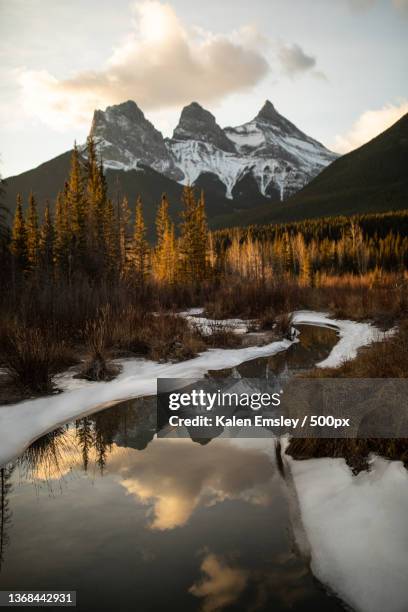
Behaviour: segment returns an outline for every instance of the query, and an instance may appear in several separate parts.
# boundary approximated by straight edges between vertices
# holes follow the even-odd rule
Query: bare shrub
[[[149,328],[145,330],[149,337],[149,357],[154,360],[161,361],[180,361],[193,358],[201,351],[205,350],[205,345],[201,336],[196,330],[191,328],[186,320],[182,317],[166,314],[159,314],[151,320]]]
[[[111,363],[109,363],[109,357],[107,352],[107,348],[111,332],[111,308],[107,305],[101,309],[98,318],[87,322],[85,326],[85,337],[89,355],[77,377],[93,381],[107,381],[112,379],[119,373],[119,368]]]
[[[13,323],[3,335],[0,350],[2,363],[13,383],[26,393],[42,394],[52,392],[54,388],[51,377],[61,368],[72,364],[74,360],[72,352],[67,345],[55,338],[53,332]]]
[[[268,307],[261,316],[259,322],[259,330],[266,331],[271,330],[275,327],[276,321],[276,312],[272,307]]]

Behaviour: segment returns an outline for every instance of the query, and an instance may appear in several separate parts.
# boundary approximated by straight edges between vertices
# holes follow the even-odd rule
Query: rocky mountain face
[[[121,104],[107,107],[105,111],[96,110],[93,117],[91,132],[97,144],[98,151],[103,158],[105,167],[116,170],[126,170],[137,169],[140,163],[144,164],[169,177],[180,181],[183,177],[183,173],[175,166],[172,156],[168,150],[162,135],[146,118],[135,102],[129,100]]]
[[[122,104],[95,111],[91,131],[107,168],[118,170],[138,169],[145,165],[182,184],[215,185],[229,199],[238,200],[257,193],[267,199],[284,200],[300,189],[338,156],[302,132],[278,112],[268,100],[253,120],[240,126],[222,129],[217,123],[214,116],[195,102],[184,108],[172,138],[164,139],[162,135],[146,118],[135,102],[129,101]]]

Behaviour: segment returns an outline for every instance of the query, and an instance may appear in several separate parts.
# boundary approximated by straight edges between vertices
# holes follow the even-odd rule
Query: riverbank
[[[114,363],[123,369],[116,379],[110,382],[91,382],[75,378],[75,372],[69,371],[56,377],[55,382],[63,393],[0,407],[0,466],[18,454],[34,440],[43,434],[69,421],[91,413],[120,401],[135,397],[155,395],[157,378],[200,378],[210,370],[223,370],[257,358],[270,356],[285,350],[298,340],[295,336],[291,340],[285,339],[260,346],[230,349],[210,349],[189,360],[177,363],[160,363],[140,358],[119,360]],[[326,360],[318,365],[323,368],[328,364],[341,364],[345,359],[353,358],[360,347],[365,346],[381,336],[381,332],[372,324],[332,319],[325,313],[300,311],[293,314],[294,324],[305,324],[329,327],[338,331],[339,340]]]

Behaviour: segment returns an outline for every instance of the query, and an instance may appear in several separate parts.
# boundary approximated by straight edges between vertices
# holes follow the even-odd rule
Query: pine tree
[[[54,232],[53,222],[51,216],[49,203],[47,203],[44,214],[44,220],[40,230],[39,245],[40,262],[42,270],[49,274],[53,267]]]
[[[86,472],[88,468],[90,457],[91,452],[93,447],[94,439],[94,433],[91,420],[88,416],[76,421],[76,436],[80,447],[82,452],[83,469]]]
[[[105,216],[107,205],[107,186],[103,171],[103,165],[101,161],[98,163],[96,151],[96,146],[92,136],[87,139],[87,187],[86,191],[87,195],[88,217],[88,252],[91,264],[91,272],[96,275],[102,270],[106,260],[105,239]]]
[[[205,278],[207,274],[207,253],[208,233],[206,221],[204,198],[203,193],[198,201],[195,200],[194,191],[192,187],[188,186],[183,189],[183,207],[180,243],[180,258],[181,276],[184,281],[188,283],[195,283],[199,282]]]
[[[128,253],[128,237],[129,225],[131,214],[127,197],[125,196],[122,201],[120,205],[119,212],[119,238],[120,260],[120,268],[122,273],[125,272],[127,268],[128,258],[127,251]]]
[[[27,239],[27,256],[29,268],[32,270],[36,269],[38,265],[39,255],[39,239],[38,216],[36,202],[33,194],[30,193],[28,206],[26,227]]]
[[[177,247],[176,243],[174,225],[171,221],[169,215],[169,206],[167,198],[164,193],[158,209],[156,220],[156,227],[157,241],[154,256],[154,275],[158,281],[171,283],[175,281],[177,270]]]
[[[73,265],[77,268],[84,264],[86,255],[87,232],[86,213],[86,201],[84,191],[84,179],[82,170],[80,165],[78,149],[75,143],[71,158],[71,166],[70,173],[65,192],[65,203],[67,222],[71,235],[71,255],[73,259]]]
[[[137,283],[142,286],[145,282],[149,273],[149,252],[150,254],[149,246],[146,240],[146,227],[144,222],[141,199],[139,197],[136,204],[135,221],[133,242],[134,264],[134,269]]]
[[[69,257],[69,249],[70,239],[67,214],[65,204],[64,194],[60,192],[57,197],[55,211],[55,223],[54,246],[54,254],[53,252],[57,276],[61,277],[63,275],[68,273]]]
[[[26,270],[28,265],[27,248],[27,233],[24,218],[22,207],[22,202],[21,195],[17,194],[17,202],[12,231],[12,238],[10,247],[13,257],[16,270],[22,272]]]
[[[104,212],[104,242],[105,264],[105,273],[112,278],[116,275],[118,269],[119,259],[119,239],[117,223],[112,200],[108,199]]]

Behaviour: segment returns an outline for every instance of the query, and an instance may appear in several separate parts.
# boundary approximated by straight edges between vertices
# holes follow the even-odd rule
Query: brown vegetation
[[[298,460],[329,457],[334,458],[344,458],[352,470],[354,474],[369,469],[369,455],[372,453],[382,456],[388,459],[402,461],[407,469],[408,467],[408,439],[328,439],[310,438],[306,439],[296,438],[292,438],[286,450],[287,454]]]
[[[53,207],[46,207],[43,221],[38,220],[36,198],[30,195],[27,214],[19,196],[10,240],[2,250],[0,312],[6,331],[0,331],[0,361],[19,386],[37,393],[52,390],[52,374],[74,358],[86,361],[81,374],[92,379],[107,379],[115,374],[109,359],[125,355],[141,355],[158,361],[188,359],[209,346],[237,347],[242,340],[229,329],[218,327],[211,336],[204,337],[182,318],[168,314],[191,306],[204,305],[208,316],[215,319],[235,317],[260,320],[260,328],[285,335],[291,331],[288,313],[297,309],[308,308],[328,311],[339,317],[376,320],[387,326],[407,316],[408,299],[407,278],[408,216],[405,211],[394,215],[319,220],[288,225],[228,230],[211,234],[207,229],[204,194],[197,196],[191,187],[184,188],[182,216],[178,228],[170,217],[166,195],[158,204],[155,246],[147,244],[142,200],[135,202],[133,213],[126,198],[115,203],[109,198],[102,165],[98,160],[94,141],[90,137],[86,159],[74,148],[70,174]],[[379,347],[376,359],[381,361],[380,351],[389,349]]]

